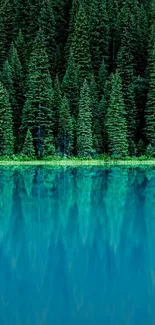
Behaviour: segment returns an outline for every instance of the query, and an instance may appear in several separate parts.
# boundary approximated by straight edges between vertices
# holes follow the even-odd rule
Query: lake
[[[155,168],[95,167],[1,167],[0,172],[0,325],[101,325],[148,325],[155,324]]]

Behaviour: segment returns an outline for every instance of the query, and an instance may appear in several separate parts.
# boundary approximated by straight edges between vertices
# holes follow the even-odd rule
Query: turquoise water
[[[107,169],[94,167],[67,168],[24,167],[20,168],[14,167],[1,168],[0,167],[0,325],[98,325],[148,325],[155,324],[155,169],[149,168],[144,170],[139,168],[130,169],[116,167]]]

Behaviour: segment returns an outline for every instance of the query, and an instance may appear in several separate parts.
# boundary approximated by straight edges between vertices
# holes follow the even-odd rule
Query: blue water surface
[[[109,168],[95,167],[80,167],[76,168],[66,167],[0,167],[0,325],[117,325],[155,325],[155,169],[113,167]]]

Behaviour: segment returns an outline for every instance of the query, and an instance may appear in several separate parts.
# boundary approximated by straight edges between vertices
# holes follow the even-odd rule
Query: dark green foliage
[[[95,81],[94,75],[91,76],[90,87],[90,91],[91,105],[92,119],[92,123],[93,141],[93,146],[98,154],[102,152],[103,145],[102,142],[102,138],[101,119],[101,113],[99,105],[99,99],[98,94],[97,85]]]
[[[145,155],[149,158],[153,158],[154,157],[154,153],[155,153],[153,148],[151,144],[149,144],[146,149]]]
[[[65,50],[66,59],[68,59],[70,54],[70,50],[74,34],[74,27],[76,19],[77,14],[79,9],[80,1],[81,0],[73,0],[72,2],[72,6],[70,10],[70,14],[69,25],[68,37],[66,45]]]
[[[107,105],[106,100],[104,95],[103,95],[99,103],[98,112],[98,126],[97,128],[98,132],[98,136],[100,140],[100,149],[102,153],[107,153],[108,151],[108,145],[107,134],[106,123],[107,109]]]
[[[1,82],[0,83],[0,156],[8,156],[8,157],[12,155],[14,151],[14,146],[13,127],[12,114],[11,107],[8,94],[6,90],[3,86]]]
[[[57,46],[56,61],[56,71],[59,75],[61,81],[65,72],[65,67],[66,61],[65,54],[65,50],[68,34],[69,15],[70,7],[70,1],[66,0],[51,0],[53,6],[53,10],[56,24],[56,43],[58,47]]]
[[[22,112],[23,107],[25,98],[24,93],[24,81],[23,72],[20,60],[19,59],[17,51],[14,45],[15,44],[12,44],[9,56],[9,63],[11,68],[12,76],[13,89],[14,93],[14,97],[13,114],[14,131],[15,141],[15,151],[17,152],[19,149],[19,130],[21,126],[21,122]]]
[[[118,73],[118,72],[111,77],[112,87],[109,105],[107,113],[107,119],[106,123],[108,138],[108,145],[109,151],[112,156],[117,158],[126,157],[128,153],[127,131],[127,125],[126,120],[125,107],[123,97],[121,79]]]
[[[85,80],[82,87],[80,92],[79,111],[78,121],[77,134],[77,152],[79,157],[84,157],[84,158],[92,156],[91,155],[93,146],[92,127],[92,120],[91,103],[91,99],[90,90],[87,81]]]
[[[103,57],[102,62],[99,70],[98,77],[98,86],[100,98],[102,98],[102,97],[105,92],[106,83],[107,79],[107,68],[105,63],[105,59]]]
[[[50,0],[42,0],[42,5],[41,12],[39,18],[39,25],[42,30],[44,34],[46,46],[46,50],[49,58],[50,70],[51,76],[53,77],[55,73],[56,67],[56,52],[57,48],[56,41],[55,20],[53,12],[52,4]]]
[[[63,156],[68,156],[72,155],[73,149],[73,131],[72,120],[69,107],[69,103],[66,97],[67,96],[64,96],[61,103],[59,114],[59,119],[58,136],[59,150],[62,155],[63,153]]]
[[[1,1],[0,6],[0,67],[1,69],[4,63],[7,58],[8,53],[12,42],[15,35],[15,27],[13,11],[13,4],[11,0],[7,0],[5,1]]]
[[[50,128],[49,131],[48,131],[46,136],[44,140],[43,153],[43,157],[47,157],[54,156],[55,154],[55,149],[53,136],[53,132]]]
[[[3,84],[6,89],[8,93],[10,102],[12,107],[13,110],[16,106],[15,91],[13,81],[12,70],[10,65],[7,59],[4,64],[2,72],[1,77]]]
[[[134,82],[134,77],[133,64],[132,55],[129,48],[128,47],[128,40],[124,39],[122,39],[122,45],[118,54],[117,64],[118,70],[122,80],[122,88],[124,101],[125,105],[127,120],[128,141],[129,143],[129,150],[132,155],[133,152],[133,147],[132,143],[136,142],[135,141],[136,121],[136,108],[135,103]]]
[[[53,118],[53,134],[56,141],[57,143],[58,127],[58,121],[59,115],[62,99],[62,94],[59,80],[58,75],[57,75],[54,82],[54,90],[52,102]]]
[[[145,144],[143,140],[141,139],[140,139],[137,145],[137,155],[140,156],[144,155],[145,151]]]
[[[65,94],[68,100],[70,108],[70,112],[72,117],[73,126],[74,150],[74,154],[76,151],[76,140],[77,122],[78,114],[79,94],[79,89],[78,74],[77,67],[76,67],[72,52],[71,51],[68,63],[68,66],[65,75],[63,79],[62,87]]]
[[[97,76],[102,61],[104,57],[104,59],[106,63],[108,62],[109,52],[109,21],[106,6],[106,2],[101,0],[93,0],[92,3],[91,7],[90,26],[90,41],[92,58],[92,62],[95,76]]]
[[[89,38],[89,27],[86,14],[84,8],[80,5],[79,11],[77,15],[72,43],[72,49],[75,62],[78,66],[79,76],[79,82],[80,86],[82,85],[85,78],[90,79],[91,74],[90,74],[92,66],[91,65],[90,45]]]
[[[26,44],[29,48],[30,39],[30,37],[29,33],[31,28],[30,25],[30,15],[31,9],[30,11],[31,5],[31,0],[14,0],[15,6],[15,17],[16,25],[18,30],[21,30],[22,34],[23,35],[26,42]]]
[[[155,144],[155,45],[154,43],[152,50],[150,51],[149,66],[149,88],[147,102],[145,114],[146,126],[146,135],[148,143]]]
[[[74,60],[72,52],[71,51],[68,63],[68,66],[66,70],[65,77],[64,75],[62,86],[67,98],[68,98],[69,103],[71,112],[71,116],[72,115],[74,119],[77,119],[78,111],[79,93],[78,75],[78,71]]]
[[[26,135],[26,136],[23,147],[22,154],[30,158],[36,157],[35,156],[35,150],[33,144],[33,139],[30,129],[28,128]]]
[[[23,111],[22,125],[22,129],[24,133],[27,131],[27,128],[30,128],[33,136],[36,153],[39,158],[43,156],[44,140],[48,133],[49,129],[53,128],[53,121],[52,102],[53,92],[52,83],[49,71],[49,63],[47,54],[45,48],[45,40],[43,34],[41,30],[39,30],[34,44],[34,48],[31,57],[29,67],[28,84],[29,88],[27,94],[27,99]]]
[[[26,147],[31,135],[36,157],[41,158],[54,155],[58,153],[65,156],[70,155],[84,157],[93,156],[104,153],[118,157],[144,155],[148,145],[155,147],[155,38],[155,0],[149,0],[49,0],[1,0],[0,5],[0,79],[7,93],[13,121],[11,125],[13,129],[14,154],[22,152],[24,146]]]
[[[27,70],[27,51],[25,41],[21,30],[20,30],[15,43],[15,46],[17,50],[18,55],[24,74],[26,74]]]

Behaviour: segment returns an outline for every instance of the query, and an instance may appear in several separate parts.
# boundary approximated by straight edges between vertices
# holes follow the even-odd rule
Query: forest
[[[105,155],[116,158],[137,157],[141,156],[154,157],[155,153],[155,0],[11,0],[0,0],[0,157],[10,157],[17,156],[41,159],[54,156],[88,158],[101,157]]]

